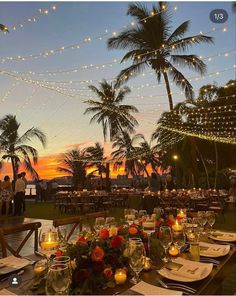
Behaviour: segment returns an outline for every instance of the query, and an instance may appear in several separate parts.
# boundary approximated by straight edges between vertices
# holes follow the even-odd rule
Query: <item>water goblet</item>
[[[130,281],[131,282],[136,285],[139,281],[139,274],[143,268],[144,267],[144,263],[143,259],[145,256],[145,249],[143,244],[141,240],[135,239],[130,239],[128,243],[128,250],[129,260],[129,264],[132,270],[134,271],[135,275]]]
[[[165,262],[167,262],[169,261],[167,256],[169,247],[172,243],[172,236],[170,227],[166,226],[162,226],[160,227],[159,236],[161,244],[165,251],[165,256],[162,260]]]

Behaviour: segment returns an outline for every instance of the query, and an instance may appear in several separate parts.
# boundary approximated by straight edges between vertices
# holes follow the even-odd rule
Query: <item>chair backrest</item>
[[[77,227],[79,227],[80,232],[82,229],[82,221],[81,217],[68,217],[70,218],[57,219],[53,220],[53,226],[57,228],[58,230],[59,235],[63,236],[62,235],[60,231],[60,226],[63,226],[72,225],[72,227],[69,232],[64,239],[67,241],[68,241],[74,232]]]
[[[0,227],[0,243],[2,251],[2,255],[3,257],[7,257],[7,251],[8,251],[13,255],[18,257],[20,256],[20,252],[26,243],[33,233],[34,233],[34,251],[38,251],[38,230],[41,226],[41,222],[34,222],[30,223],[22,224],[11,226]],[[6,236],[22,232],[26,232],[24,231],[28,231],[28,232],[22,241],[21,241],[19,246],[18,246],[15,250],[11,244],[10,246],[10,240],[8,241]]]

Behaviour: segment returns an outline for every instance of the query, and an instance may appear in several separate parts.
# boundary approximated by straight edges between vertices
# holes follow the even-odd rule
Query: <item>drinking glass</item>
[[[114,226],[115,226],[115,218],[113,217],[107,217],[105,223],[105,225],[109,227]]]
[[[103,228],[105,224],[105,219],[103,217],[99,217],[97,218],[96,218],[95,222],[94,227],[97,232],[99,232],[99,230]]]
[[[143,265],[144,263],[143,259],[145,255],[145,249],[143,244],[141,240],[135,239],[130,239],[128,243],[128,250],[129,260],[129,264],[132,270],[134,271],[135,275],[130,281],[134,284],[137,284],[139,281],[139,274],[143,268]]]
[[[70,286],[71,282],[71,274],[67,264],[57,263],[56,264],[52,264],[49,268],[49,270],[46,281],[46,294],[49,295],[69,295]]]
[[[177,231],[179,232],[174,232],[172,233],[172,237],[174,245],[178,248],[179,254],[181,253],[181,249],[185,244],[185,236],[184,231]]]
[[[136,218],[136,213],[135,209],[125,209],[124,215],[125,213],[125,219],[126,221],[130,226],[133,222],[134,224],[134,222]]]
[[[147,216],[147,211],[145,210],[139,210],[138,215],[141,219],[143,216]]]
[[[215,223],[215,215],[214,211],[207,211],[206,213],[207,221],[210,226],[210,235],[212,232],[213,226]]]
[[[168,252],[168,248],[169,248],[172,242],[172,236],[170,227],[166,226],[161,226],[160,229],[159,235],[161,243],[165,251],[165,256],[162,260],[165,262],[167,262],[169,261],[167,256]]]
[[[202,230],[202,234],[205,234],[204,229],[207,222],[207,220],[206,213],[203,211],[198,211],[198,217],[199,225],[201,226]]]
[[[71,274],[72,274],[71,260],[69,256],[58,256],[54,258],[53,261],[54,264],[65,264],[67,265],[69,269]]]
[[[156,217],[155,215],[153,216],[154,215],[147,217],[146,222],[145,220],[142,224],[142,228],[145,233],[147,233],[148,241],[148,255],[150,258],[150,237],[153,232],[155,232],[155,224],[156,220],[155,217]]]

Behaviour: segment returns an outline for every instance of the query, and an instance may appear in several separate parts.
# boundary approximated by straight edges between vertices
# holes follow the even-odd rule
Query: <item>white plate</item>
[[[231,242],[235,242],[236,240],[236,233],[234,232],[227,232],[219,231],[215,231],[214,234],[219,234],[219,236],[210,235],[209,237],[214,240],[217,241]]]
[[[206,268],[204,273],[202,274],[201,278],[197,279],[192,279],[179,275],[172,273],[171,270],[165,269],[167,268],[162,268],[162,269],[158,271],[160,275],[168,279],[181,282],[193,282],[201,280],[207,277],[211,272],[213,268],[213,264],[209,263],[202,263],[194,261],[187,260],[179,257],[175,260],[176,263],[185,264],[189,264],[191,261],[191,266],[203,266]]]
[[[200,250],[200,256],[212,257],[212,258],[224,256],[228,254],[230,250],[230,245],[222,245],[209,243],[201,242],[198,244],[203,247],[209,247],[207,248],[213,247],[215,249],[219,249],[219,251],[217,252],[211,253],[207,253],[207,249],[206,251],[201,251],[201,247]]]
[[[24,258],[21,258],[13,256],[9,256],[1,259],[0,260],[0,267],[1,265],[0,271],[0,275],[3,275],[12,272],[16,271],[23,268],[31,263],[32,262]]]

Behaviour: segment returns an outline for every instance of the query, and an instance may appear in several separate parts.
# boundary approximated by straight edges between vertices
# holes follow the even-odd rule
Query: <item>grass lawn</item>
[[[75,214],[62,214],[56,209],[54,209],[54,204],[51,202],[39,203],[35,204],[35,203],[30,202],[26,204],[26,211],[24,216],[28,218],[34,218],[47,219],[51,220],[61,218],[72,216],[75,216]],[[114,208],[109,211],[111,216],[113,216],[116,218],[121,218],[123,214],[123,208]]]

